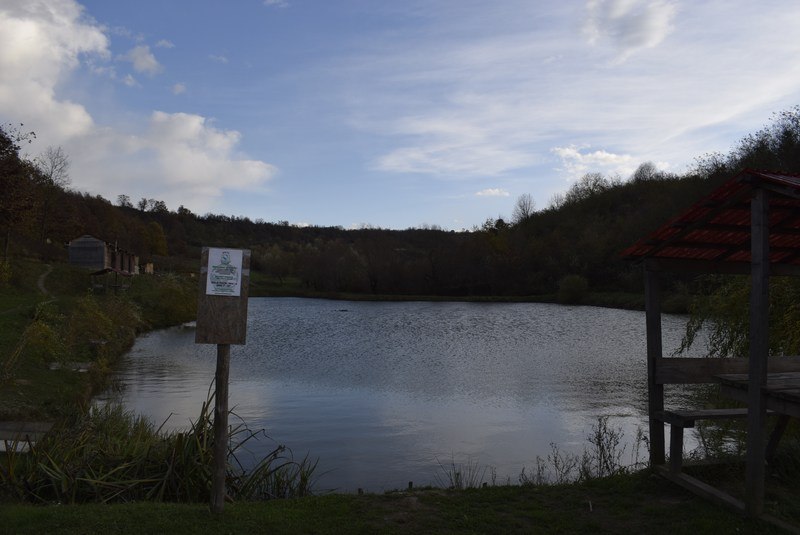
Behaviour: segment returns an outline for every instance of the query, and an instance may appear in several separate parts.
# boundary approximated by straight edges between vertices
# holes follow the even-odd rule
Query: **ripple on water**
[[[590,428],[600,415],[609,415],[632,437],[646,407],[644,314],[640,312],[543,304],[409,303],[375,303],[286,298],[255,298],[250,301],[247,345],[232,347],[230,397],[236,412],[254,429],[264,428],[270,437],[293,448],[301,456],[307,452],[320,459],[321,488],[382,490],[405,486],[410,479],[417,484],[433,483],[439,460],[464,462],[468,459],[496,467],[498,475],[516,477],[523,466],[547,455],[551,442],[581,451]],[[194,344],[194,331],[183,328],[150,333],[137,339],[119,379],[126,385],[122,400],[133,409],[151,416],[158,424],[170,416],[170,425],[180,427],[196,416],[214,375],[215,347]],[[665,354],[678,346],[684,319],[666,315],[663,322]]]

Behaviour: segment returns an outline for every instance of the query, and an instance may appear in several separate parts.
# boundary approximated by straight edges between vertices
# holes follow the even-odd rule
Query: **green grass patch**
[[[335,494],[261,503],[231,503],[220,516],[211,515],[206,504],[136,504],[33,507],[20,505],[5,506],[0,514],[3,527],[8,533],[193,533],[594,533],[663,533],[667,534],[726,533],[782,533],[779,529],[760,521],[748,520],[736,513],[704,501],[659,477],[645,471],[575,484],[545,487],[525,486],[505,486],[463,490],[428,489],[384,494],[348,495]]]

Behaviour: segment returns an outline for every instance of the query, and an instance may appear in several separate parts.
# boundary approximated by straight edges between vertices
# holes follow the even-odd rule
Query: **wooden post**
[[[769,301],[768,297],[769,271],[769,203],[768,192],[761,188],[756,188],[751,203],[751,283],[750,306],[750,337],[747,442],[747,453],[745,483],[746,510],[748,515],[752,517],[759,516],[763,511],[766,441],[766,409],[762,390],[766,385],[767,361],[769,344],[768,335],[768,317]]]
[[[217,364],[215,376],[214,440],[212,493],[211,500],[211,512],[216,513],[222,513],[224,509],[225,495],[225,482],[228,446],[228,393],[230,358],[230,344],[218,344],[217,349]]]
[[[246,344],[247,306],[249,287],[250,250],[212,249],[204,247],[202,252],[197,324],[195,342],[217,344],[217,364],[215,376],[214,441],[211,492],[211,511],[216,514],[223,513],[226,494],[225,487],[228,447],[228,413],[230,354],[230,344]]]
[[[663,356],[662,341],[660,277],[650,266],[645,265],[645,291],[646,313],[648,403],[650,445],[650,466],[665,465],[665,443],[664,422],[655,418],[655,414],[664,409],[664,386],[656,382],[656,369]]]

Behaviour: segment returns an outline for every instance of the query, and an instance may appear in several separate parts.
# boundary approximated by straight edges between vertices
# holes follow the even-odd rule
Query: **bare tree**
[[[535,203],[531,195],[526,193],[519,196],[513,209],[512,218],[513,223],[518,224],[530,218],[535,213]]]
[[[133,208],[133,205],[130,198],[127,194],[121,194],[117,196],[117,205],[121,207],[129,208]]]
[[[40,238],[43,244],[47,238],[47,222],[51,206],[59,190],[65,190],[70,183],[69,173],[70,161],[65,151],[60,147],[48,146],[43,153],[33,160],[37,171],[35,175],[40,187],[41,208]]]
[[[65,189],[71,182],[69,176],[70,161],[68,156],[61,147],[48,146],[42,154],[35,158],[34,162],[40,174],[40,179],[48,186],[53,186]]]

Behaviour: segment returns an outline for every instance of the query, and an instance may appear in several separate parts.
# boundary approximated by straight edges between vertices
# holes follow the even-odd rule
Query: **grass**
[[[211,394],[188,430],[165,433],[141,416],[137,416],[115,404],[96,407],[61,421],[44,437],[35,444],[27,444],[27,453],[17,453],[13,443],[7,454],[0,454],[0,501],[22,501],[41,504],[55,503],[66,504],[95,502],[104,503],[141,501],[202,502],[210,498],[214,444],[213,399]],[[238,500],[265,500],[310,495],[316,463],[306,458],[296,462],[285,446],[277,445],[250,469],[245,469],[239,457],[248,441],[264,439],[263,432],[250,431],[243,422],[229,427],[226,443],[228,447],[226,485],[228,497]]]
[[[425,489],[383,494],[348,495],[336,494],[260,503],[229,503],[221,516],[212,515],[205,504],[163,504],[141,503],[113,505],[49,506],[9,505],[0,510],[0,529],[4,533],[90,533],[97,532],[117,534],[172,533],[447,533],[688,533],[782,533],[779,529],[760,521],[752,521],[705,501],[646,471],[633,474],[613,476],[577,484],[544,487],[528,486],[502,486],[460,490]]]
[[[0,286],[0,420],[55,420],[88,403],[91,394],[105,386],[106,378],[116,360],[131,346],[137,333],[143,330],[188,321],[194,318],[196,303],[196,281],[190,278],[172,275],[136,277],[127,293],[119,295],[89,295],[90,278],[86,271],[63,263],[53,263],[51,271],[44,282],[49,295],[43,295],[38,288],[39,277],[48,267],[43,263],[16,257],[11,264],[11,278]],[[66,369],[51,369],[51,365],[71,362],[91,362],[89,373],[80,373]]]
[[[221,516],[212,516],[206,503],[170,504],[152,502],[129,503],[147,497],[111,497],[128,503],[65,505],[75,499],[74,488],[90,479],[69,463],[39,460],[51,477],[50,494],[41,493],[41,506],[5,502],[0,509],[0,533],[88,533],[98,531],[113,533],[232,533],[247,532],[302,533],[517,533],[590,532],[704,533],[709,532],[771,533],[780,531],[761,522],[751,521],[703,500],[648,472],[621,473],[613,469],[619,453],[608,428],[599,428],[594,451],[573,462],[554,449],[547,461],[555,466],[556,476],[548,478],[539,468],[520,486],[494,486],[494,474],[490,471],[490,485],[484,486],[487,471],[475,462],[443,464],[441,486],[449,489],[423,489],[379,495],[329,495],[255,502],[245,501],[293,494],[280,492],[294,476],[263,466],[264,486],[255,479],[231,480],[245,489]],[[1,384],[0,404],[24,417],[51,416],[86,399],[88,381],[71,371],[51,371],[35,359],[21,359],[12,381]],[[17,270],[13,289],[0,291],[4,308],[0,311],[0,359],[6,359],[35,319],[36,305],[45,298],[36,291],[36,281],[44,266],[31,263]],[[64,315],[81,306],[84,314],[73,321],[74,332],[101,327],[103,316],[115,311],[125,317],[127,309],[85,301],[85,278],[67,266],[56,265],[46,286],[58,299],[50,313]],[[155,319],[151,326],[175,316],[172,309],[162,307],[195,293],[176,279],[167,279],[162,287],[154,278],[129,292],[139,308]],[[113,473],[131,466],[129,457],[122,459],[118,450],[107,444],[97,448],[85,447],[89,461],[99,461],[111,470],[111,475],[93,471],[90,492],[102,487],[114,488]],[[799,517],[795,488],[788,483],[769,492],[770,513],[793,522]],[[203,501],[202,485],[193,483],[183,487],[185,499]],[[135,450],[135,440],[124,433],[111,432]],[[482,297],[482,301],[530,301],[534,298],[501,299]],[[783,479],[794,481],[797,467],[790,467]],[[293,469],[307,461],[274,465]],[[710,474],[711,481],[725,480],[726,474]],[[154,479],[148,476],[129,476],[126,481]],[[100,452],[113,452],[118,458],[104,458]],[[547,486],[536,484],[550,480],[559,484]],[[613,301],[613,296],[602,296],[599,301]],[[175,456],[190,449],[174,449]],[[302,486],[311,482],[299,476]],[[131,455],[143,455],[141,448]]]

